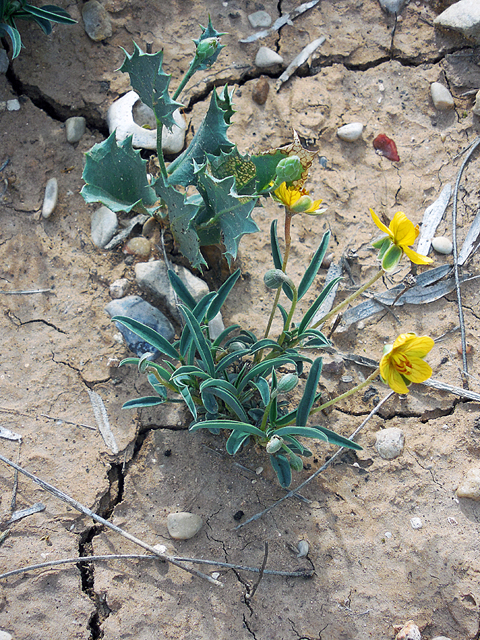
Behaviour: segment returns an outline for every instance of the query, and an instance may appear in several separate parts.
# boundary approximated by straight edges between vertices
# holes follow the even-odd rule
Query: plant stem
[[[311,328],[316,328],[328,321],[331,317],[335,315],[341,311],[349,304],[365,291],[373,285],[384,274],[383,270],[380,270],[366,283],[355,292],[345,299],[342,303],[338,304],[335,308],[325,315],[318,321]]]
[[[180,84],[174,93],[172,99],[176,100],[187,83],[194,74],[196,70],[194,67],[195,59],[191,62],[191,63],[189,68],[186,73]]]
[[[321,411],[326,408],[346,398],[367,386],[379,375],[380,370],[378,367],[365,381],[341,395],[329,401],[314,409],[310,411],[310,416]]]
[[[290,326],[291,322],[296,306],[298,299],[298,292],[296,287],[292,288],[293,293],[293,297],[291,307],[288,315],[286,320],[284,324],[284,328],[281,334],[278,339],[278,345],[282,345],[284,341],[286,336],[286,332]]]
[[[166,179],[168,175],[164,159],[162,145],[163,130],[163,126],[160,120],[156,119],[156,130],[157,134],[156,138],[157,146],[157,154],[161,171],[164,178]]]
[[[285,253],[282,265],[282,270],[285,274],[290,251],[291,241],[291,223],[292,215],[287,208],[285,214]],[[264,339],[268,337],[273,321],[282,289],[282,287],[279,287],[274,302],[267,326],[264,336]],[[260,356],[259,361],[262,360]]]

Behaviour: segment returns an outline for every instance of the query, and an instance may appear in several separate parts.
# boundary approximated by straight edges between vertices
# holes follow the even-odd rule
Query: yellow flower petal
[[[411,365],[411,369],[407,377],[411,381],[415,383],[419,383],[423,382],[432,376],[432,370],[430,366],[419,357],[412,356],[408,358]]]
[[[412,245],[415,241],[416,238],[415,227],[403,212],[397,212],[394,217],[390,225],[390,229],[393,236],[393,243],[401,247]]]
[[[373,220],[377,227],[391,238],[392,242],[394,237],[392,231],[383,224],[373,210],[370,207],[370,212]]]
[[[414,357],[424,358],[428,354],[435,344],[433,339],[427,336],[422,336],[413,338],[405,347],[405,351],[409,356]]]
[[[407,256],[414,264],[418,264],[423,265],[430,264],[434,261],[432,259],[422,255],[418,253],[412,249],[406,246],[402,246],[401,248]]]
[[[414,333],[406,333],[398,336],[391,348],[382,358],[380,362],[380,374],[393,391],[400,393],[408,393],[408,389],[406,381],[419,383],[428,379],[432,374],[432,370],[430,366],[424,362],[423,358],[431,349],[434,345],[434,340],[426,336],[417,337]]]

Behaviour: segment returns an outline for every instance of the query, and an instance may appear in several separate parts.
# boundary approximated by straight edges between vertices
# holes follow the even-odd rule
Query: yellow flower
[[[320,215],[327,209],[318,209],[323,200],[320,200],[313,201],[310,197],[305,189],[299,189],[294,186],[288,187],[285,181],[273,192],[273,196],[276,201],[282,203],[292,213],[306,213],[310,215]]]
[[[432,369],[423,359],[434,345],[434,340],[426,336],[418,337],[413,333],[406,333],[398,336],[393,345],[387,345],[384,350],[384,354],[380,362],[380,374],[385,383],[394,391],[400,394],[404,394],[408,393],[408,389],[407,384],[414,382],[418,383],[423,382],[432,376]]]
[[[386,271],[391,271],[396,267],[404,253],[414,264],[424,265],[432,263],[431,259],[416,252],[410,248],[414,243],[419,234],[419,225],[415,226],[406,216],[402,211],[396,213],[388,228],[383,224],[371,208],[370,210],[371,216],[377,227],[386,234],[387,238],[390,242],[389,249],[385,245],[381,251],[382,267]],[[380,249],[380,240],[373,245]]]

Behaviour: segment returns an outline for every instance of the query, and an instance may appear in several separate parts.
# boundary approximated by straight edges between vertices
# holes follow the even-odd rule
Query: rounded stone
[[[252,92],[252,100],[256,103],[260,105],[264,105],[268,97],[269,89],[269,84],[267,79],[263,75],[257,82]]]
[[[127,254],[134,255],[145,258],[149,257],[151,250],[151,244],[149,240],[143,237],[134,237],[129,240],[124,247],[123,252]]]
[[[449,238],[442,236],[433,238],[431,244],[434,250],[438,253],[446,255],[450,255],[453,251],[453,245]]]
[[[277,53],[271,49],[267,47],[261,46],[256,55],[255,61],[255,65],[260,68],[265,68],[277,65],[283,63],[283,58]]]
[[[103,248],[110,242],[118,228],[118,221],[116,213],[104,206],[102,206],[92,214],[91,223],[91,235],[93,243],[99,248]]]
[[[19,100],[15,98],[7,101],[6,104],[7,111],[17,111],[21,108]]]
[[[128,292],[130,288],[130,282],[127,278],[118,279],[111,283],[109,290],[112,299],[119,299],[124,297]]]
[[[262,28],[269,27],[272,23],[272,19],[270,15],[265,11],[261,10],[248,15],[248,19],[250,23],[253,28]]]
[[[67,141],[71,144],[78,142],[86,132],[86,121],[84,117],[70,117],[65,122],[65,128]]]
[[[459,32],[476,43],[480,45],[480,3],[475,0],[459,0],[442,12],[434,21],[434,25],[454,30]]]
[[[337,131],[337,136],[342,140],[348,142],[353,142],[359,139],[362,135],[364,127],[362,123],[350,123],[340,127]]]
[[[200,516],[187,512],[171,513],[167,517],[167,527],[170,535],[173,539],[182,540],[186,540],[192,538],[199,532],[203,525],[202,519]]]
[[[92,40],[97,42],[106,39],[112,35],[112,28],[110,18],[103,5],[97,0],[88,0],[83,6],[82,11],[82,15],[85,31]]]
[[[395,640],[421,640],[421,633],[417,625],[416,626],[412,620],[408,621],[396,635]]]
[[[479,90],[476,95],[476,98],[474,106],[472,110],[473,114],[477,116],[480,116],[480,90]]]
[[[423,524],[420,518],[419,517],[415,517],[410,520],[411,527],[416,530],[421,529],[423,526]]]
[[[58,183],[56,178],[50,178],[47,182],[45,189],[45,192],[42,209],[42,214],[43,218],[48,219],[51,215],[55,209],[57,203],[58,195]]]
[[[432,100],[434,105],[437,110],[443,111],[450,110],[454,108],[454,101],[452,96],[449,90],[445,86],[437,82],[433,82],[430,87]]]
[[[431,640],[452,640],[449,637],[443,636],[436,636]]]
[[[480,501],[480,468],[472,468],[466,473],[464,478],[456,490],[456,494],[458,498],[468,498],[476,501]]]
[[[377,433],[376,438],[375,447],[380,457],[386,460],[392,460],[402,455],[405,442],[405,436],[402,430],[395,427],[382,430]]]
[[[13,640],[13,636],[9,633],[3,630],[0,630],[0,640]]]

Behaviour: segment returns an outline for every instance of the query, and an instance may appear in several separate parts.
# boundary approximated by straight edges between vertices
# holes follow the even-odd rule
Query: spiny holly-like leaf
[[[238,151],[236,146],[226,154],[223,150],[218,157],[207,153],[207,158],[210,165],[210,169],[213,176],[218,179],[222,179],[230,176],[234,176],[236,180],[236,187],[238,194],[242,195],[251,194],[255,191],[255,186],[256,168],[254,163],[250,160],[248,156],[242,156]]]
[[[164,177],[160,174],[154,185],[156,191],[166,204],[168,208],[168,216],[170,224],[170,228],[181,253],[189,260],[193,267],[199,268],[206,263],[200,251],[200,243],[198,235],[196,231],[192,226],[192,222],[195,218],[199,210],[198,198],[195,203],[195,196],[187,197],[172,186],[166,183]]]
[[[169,166],[168,170],[170,174],[169,183],[186,186],[195,183],[194,166],[194,161],[198,164],[204,164],[206,153],[217,155],[222,151],[228,151],[234,146],[228,139],[226,134],[230,121],[231,116],[234,112],[231,106],[231,97],[228,93],[227,86],[219,97],[214,89],[208,111],[188,148]]]
[[[294,130],[294,141],[288,145],[275,149],[270,150],[259,156],[252,157],[252,161],[256,164],[258,176],[259,191],[265,189],[275,177],[275,170],[279,161],[286,157],[297,156],[300,160],[303,170],[301,177],[297,180],[293,181],[292,184],[296,189],[301,189],[304,185],[308,177],[309,169],[318,152],[312,152],[304,148],[301,143],[298,134]],[[271,174],[273,167],[273,176]]]
[[[256,232],[260,229],[251,218],[251,213],[256,203],[256,198],[249,198],[238,196],[235,186],[235,177],[231,176],[220,181],[206,172],[206,164],[196,170],[197,186],[203,198],[207,212],[208,219],[203,226],[198,225],[197,230],[200,236],[202,231],[214,227],[219,228],[226,249],[225,254],[228,261],[236,259],[239,241],[243,235]]]
[[[115,139],[115,131],[105,141],[95,145],[86,155],[86,162],[82,178],[86,183],[82,189],[81,193],[87,203],[100,202],[115,212],[123,211],[128,212],[133,210],[151,214],[160,206],[155,192],[148,183],[146,171],[146,161],[141,158],[138,151],[133,150],[131,136],[118,144]]]
[[[162,68],[163,56],[163,51],[152,54],[144,53],[135,42],[133,55],[124,50],[126,58],[119,70],[129,73],[132,87],[139,95],[143,103],[153,109],[158,120],[170,130],[176,125],[172,115],[174,111],[183,105],[171,99],[168,92],[171,75],[165,73]]]
[[[216,31],[212,24],[210,16],[209,17],[209,22],[206,28],[201,25],[202,30],[202,34],[196,41],[194,38],[193,42],[198,46],[204,40],[210,38],[218,38],[227,34]],[[212,66],[216,61],[221,50],[226,45],[218,45],[214,53],[197,66],[195,70],[204,70]]]
[[[274,182],[276,175],[276,168],[278,164],[285,156],[279,149],[266,153],[251,157],[251,161],[255,164],[256,170],[256,189],[258,193],[260,193],[269,187]]]

